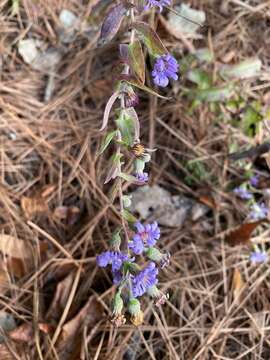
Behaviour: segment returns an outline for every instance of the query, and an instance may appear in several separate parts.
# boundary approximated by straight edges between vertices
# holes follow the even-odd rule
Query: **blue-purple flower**
[[[129,248],[133,250],[134,253],[138,255],[142,253],[145,245],[151,247],[155,245],[157,240],[160,238],[160,230],[157,222],[153,222],[152,224],[148,224],[144,225],[142,223],[138,222],[135,225],[136,230],[137,230],[135,235],[134,235],[132,240],[129,244]]]
[[[251,207],[251,212],[249,213],[249,217],[254,220],[259,220],[263,219],[267,217],[269,213],[269,208],[264,204],[266,203],[257,204],[259,203],[253,203]]]
[[[143,295],[148,289],[157,284],[158,280],[157,278],[158,272],[158,270],[154,262],[150,262],[145,268],[132,278],[132,293],[135,298]]]
[[[155,84],[162,87],[166,87],[169,83],[169,79],[177,80],[178,78],[178,74],[177,76],[179,66],[175,58],[170,54],[165,54],[167,55],[162,55],[158,57],[154,65],[154,68],[152,72],[153,79]]]
[[[255,175],[250,178],[250,183],[253,187],[257,187],[259,183],[259,179],[260,179],[259,175]]]
[[[135,176],[138,182],[144,184],[148,182],[149,177],[148,173],[144,172],[136,172]]]
[[[157,6],[157,8],[158,6],[161,13],[163,11],[163,7],[170,6],[171,4],[171,0],[146,0],[146,5],[144,6],[144,10],[148,10],[149,8]]]
[[[251,253],[250,257],[250,261],[254,264],[260,263],[264,263],[268,261],[269,257],[267,253],[262,251],[255,251]]]
[[[129,259],[128,255],[125,254],[119,251],[120,252],[114,251],[106,251],[97,256],[96,260],[99,267],[106,267],[109,265],[113,266],[112,267],[112,271],[115,272],[115,271],[120,270],[121,267],[123,262],[129,260]]]
[[[236,188],[233,191],[237,196],[244,200],[248,200],[252,199],[253,196],[251,192],[250,192],[245,188],[241,186]]]

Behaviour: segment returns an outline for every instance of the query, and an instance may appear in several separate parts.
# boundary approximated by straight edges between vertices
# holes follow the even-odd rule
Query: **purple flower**
[[[268,260],[268,254],[265,252],[255,251],[251,253],[250,257],[250,261],[254,264],[267,262]]]
[[[117,285],[122,281],[123,275],[121,271],[119,270],[114,270],[116,271],[112,271],[113,281],[114,284]]]
[[[150,246],[151,247],[155,245],[157,240],[160,238],[160,230],[157,222],[153,222],[152,224],[148,224],[144,225],[142,223],[138,222],[134,224],[137,231],[135,235],[134,234],[133,239],[129,244],[129,248],[133,250],[134,253],[138,255],[142,253],[144,249],[144,245]]]
[[[129,260],[129,256],[121,252],[111,251],[106,251],[97,256],[97,263],[99,267],[105,267],[109,265],[110,263],[112,266],[112,270],[113,272],[119,270],[121,267],[123,262]]]
[[[240,187],[235,188],[233,191],[237,196],[244,200],[248,200],[252,199],[253,195],[248,190],[243,187],[240,186]]]
[[[133,237],[132,241],[128,243],[129,248],[137,255],[139,255],[143,252],[144,248],[144,245],[142,240],[139,234],[135,234]]]
[[[150,8],[155,6],[159,7],[160,12],[164,11],[163,10],[163,7],[170,6],[171,4],[171,0],[146,0],[146,5],[144,6],[144,10],[148,10]]]
[[[137,172],[135,175],[136,178],[138,182],[143,183],[144,183],[148,182],[149,177],[148,173],[144,172]]]
[[[153,79],[155,84],[162,87],[166,87],[168,85],[169,81],[170,78],[175,80],[179,79],[177,74],[179,66],[176,60],[172,55],[168,54],[166,54],[158,57],[154,65],[154,68],[152,72]]]
[[[258,220],[263,219],[267,217],[269,213],[269,209],[268,208],[265,204],[266,203],[262,203],[260,204],[256,203],[252,205],[251,208],[252,211],[250,212],[249,217],[254,220]]]
[[[106,267],[111,261],[111,252],[109,251],[105,251],[107,252],[104,252],[97,256],[96,259],[97,263],[99,267]]]
[[[259,183],[259,175],[255,175],[250,178],[250,183],[253,187],[257,187]]]
[[[156,267],[154,262],[150,262],[144,269],[135,276],[132,279],[132,292],[134,297],[142,296],[148,289],[155,285],[158,281],[157,277],[158,273],[158,269]]]

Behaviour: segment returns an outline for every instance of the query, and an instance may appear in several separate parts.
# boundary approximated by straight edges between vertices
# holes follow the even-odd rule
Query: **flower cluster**
[[[158,57],[154,65],[154,70],[153,68],[152,74],[154,82],[157,86],[166,87],[169,83],[169,79],[177,80],[178,78],[178,74],[177,76],[179,66],[175,58],[170,54],[166,54]]]
[[[118,286],[118,291],[115,296],[113,309],[114,321],[115,326],[120,326],[126,321],[122,313],[124,305],[122,293],[126,293],[125,299],[127,299],[127,308],[131,316],[139,316],[142,318],[140,301],[137,299],[147,293],[150,297],[154,299],[157,306],[163,305],[168,297],[157,288],[159,271],[158,267],[163,268],[164,264],[168,264],[168,255],[161,252],[155,246],[157,241],[160,237],[160,228],[156,222],[144,225],[138,221],[134,225],[134,235],[127,245],[135,257],[131,257],[131,255],[122,251],[106,251],[97,256],[97,263],[99,267],[106,267],[110,264],[112,271],[113,283]],[[140,255],[144,257],[145,266],[139,265],[136,255]],[[134,318],[133,322],[138,324],[138,318]],[[121,306],[121,312],[118,311]],[[133,305],[129,306],[131,302]]]

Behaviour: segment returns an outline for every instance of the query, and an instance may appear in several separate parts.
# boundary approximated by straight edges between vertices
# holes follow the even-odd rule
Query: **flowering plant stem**
[[[114,92],[108,101],[105,109],[101,131],[106,128],[111,110],[115,102],[120,101],[120,106],[115,110],[116,117],[115,121],[116,129],[107,134],[101,147],[100,155],[114,141],[116,149],[111,159],[112,164],[105,181],[106,185],[112,180],[116,179],[115,186],[111,198],[113,202],[118,195],[121,220],[121,227],[114,232],[111,240],[110,249],[97,256],[97,263],[101,268],[111,265],[113,281],[117,288],[113,303],[112,320],[115,326],[121,326],[126,320],[122,312],[125,306],[130,316],[131,322],[137,326],[143,321],[143,314],[139,298],[146,294],[154,300],[157,306],[163,304],[168,297],[157,288],[159,269],[168,264],[169,256],[158,249],[156,244],[160,237],[160,230],[157,222],[142,224],[128,211],[132,204],[130,197],[123,193],[123,185],[125,181],[138,185],[145,185],[148,180],[148,173],[144,170],[151,158],[151,150],[146,150],[140,142],[140,122],[134,107],[138,102],[138,97],[135,91],[136,87],[155,95],[155,92],[144,84],[145,80],[145,59],[141,42],[137,36],[139,34],[148,50],[152,60],[156,60],[152,74],[154,83],[163,87],[169,85],[169,79],[177,80],[177,73],[178,65],[176,60],[170,55],[154,30],[150,28],[148,24],[136,21],[135,14],[142,11],[140,7],[136,7],[137,1],[133,0],[127,7],[126,3],[115,5],[105,19],[102,27],[100,43],[105,43],[116,34],[121,24],[122,18],[128,13],[131,30],[128,44],[120,44],[120,55],[123,65],[122,71]],[[130,160],[134,169],[134,174],[125,173],[122,167],[127,157]],[[147,2],[147,7],[158,6],[160,9],[160,4],[153,0]],[[168,4],[171,0],[162,0],[163,5]]]

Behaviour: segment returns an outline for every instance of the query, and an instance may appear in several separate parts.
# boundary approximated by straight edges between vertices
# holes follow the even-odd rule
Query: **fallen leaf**
[[[198,200],[203,204],[214,210],[218,209],[217,208],[217,204],[215,200],[212,196],[208,195],[201,195]]]
[[[231,246],[244,245],[248,245],[250,242],[251,236],[254,230],[261,224],[265,222],[265,220],[260,220],[255,222],[249,223],[245,223],[234,229],[229,231],[229,232],[225,237],[225,241],[229,243]]]
[[[101,305],[94,296],[91,296],[88,301],[85,305],[76,316],[64,325],[61,333],[60,338],[57,344],[58,355],[60,360],[72,359],[78,359],[80,354],[82,342],[82,330],[86,325],[90,328],[94,326],[102,317],[103,310]]]
[[[5,268],[4,264],[1,261],[0,266],[0,294],[4,294],[9,288],[9,284],[10,284],[8,273],[6,269]]]
[[[80,214],[80,210],[78,207],[74,206],[58,206],[54,211],[54,216],[60,220],[65,220],[68,225],[74,225],[78,219]]]
[[[20,277],[24,275],[34,267],[34,257],[37,256],[37,248],[32,246],[29,241],[24,241],[13,236],[5,234],[0,234],[0,250],[6,259],[6,265],[8,272],[9,272],[18,277]],[[44,242],[39,242],[39,254],[43,259],[47,250],[47,244]],[[3,280],[5,276],[3,272],[1,273],[3,278]]]
[[[52,334],[52,333],[54,329],[55,328],[51,325],[47,323],[39,323],[38,326],[39,330],[46,334]]]
[[[23,342],[27,342],[27,343],[33,340],[34,333],[32,324],[28,323],[24,323],[9,333],[9,337],[14,340],[17,341]]]
[[[232,282],[232,287],[233,297],[235,301],[239,301],[240,300],[239,296],[241,295],[242,290],[245,286],[245,283],[243,279],[240,271],[236,268],[234,270]]]
[[[42,197],[41,196],[35,197],[27,197],[23,196],[21,199],[21,207],[27,219],[31,219],[37,215],[43,214],[47,212],[48,212],[49,209],[46,200]]]
[[[74,272],[72,272],[61,281],[58,283],[54,297],[48,311],[46,315],[46,319],[50,321],[53,319],[54,320],[59,320],[60,317],[65,307],[73,284],[74,278]]]

